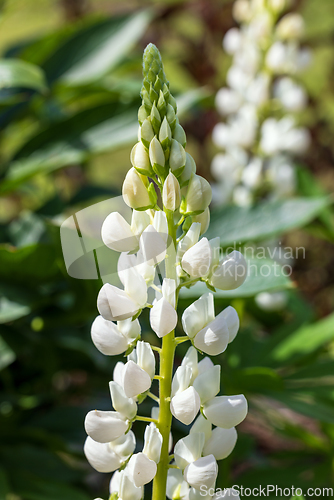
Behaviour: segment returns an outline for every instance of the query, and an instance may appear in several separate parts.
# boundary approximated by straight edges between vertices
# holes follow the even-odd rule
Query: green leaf
[[[10,488],[7,476],[3,468],[0,468],[0,498],[2,499],[6,499],[6,497],[10,492]]]
[[[270,357],[276,362],[281,363],[281,362],[293,359],[294,360],[314,352],[315,351],[334,338],[334,313],[316,323],[302,327],[291,334],[273,349]]]
[[[46,90],[46,84],[43,71],[38,67],[30,63],[17,59],[2,59],[0,62],[0,89],[17,88],[24,88],[33,89],[42,92]]]
[[[248,275],[244,283],[238,288],[234,290],[225,291],[216,289],[215,297],[226,298],[251,297],[261,292],[279,289],[286,289],[291,287],[292,283],[289,277],[284,274],[280,265],[277,263],[269,259],[247,259],[248,267]],[[207,292],[208,290],[205,284],[201,282],[188,289],[184,287],[181,289],[180,298],[184,298],[197,297]]]
[[[229,390],[233,391],[232,387],[240,393],[252,393],[256,394],[267,393],[273,391],[281,391],[284,387],[284,381],[274,370],[264,367],[250,367],[239,370],[235,370],[232,372],[227,374],[227,381],[224,380],[225,376],[222,373],[222,382],[230,385]]]
[[[283,201],[266,201],[252,207],[227,206],[212,211],[210,227],[207,233],[207,238],[220,237],[222,247],[245,242],[263,240],[290,230],[295,228],[304,226],[318,215],[330,202],[329,198],[325,197],[317,198],[300,198]]]
[[[290,380],[309,379],[314,379],[326,377],[334,377],[334,360],[327,360],[325,361],[318,361],[314,363],[301,367],[284,378]]]
[[[333,406],[325,401],[320,400],[316,396],[310,395],[300,394],[296,393],[292,395],[286,392],[280,392],[274,393],[273,391],[272,396],[273,397],[288,407],[297,412],[320,421],[329,423],[334,424],[334,410]]]
[[[112,69],[116,67],[123,58],[143,35],[152,17],[151,11],[145,10],[132,15],[119,16],[100,21],[82,29],[66,40],[48,59],[43,66],[50,83],[60,78],[66,84],[76,84],[85,83],[96,80]]]

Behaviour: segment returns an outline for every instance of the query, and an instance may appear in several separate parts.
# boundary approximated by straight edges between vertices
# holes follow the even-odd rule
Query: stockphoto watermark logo
[[[140,273],[145,263],[160,262],[164,259],[163,251],[167,254],[172,251],[172,240],[167,234],[167,227],[162,224],[156,228],[156,232],[145,231],[146,227],[153,222],[147,211],[146,226],[143,222],[143,217],[139,215],[138,219],[134,218],[132,211],[125,203],[122,196],[118,196],[100,202],[78,211],[64,221],[61,225],[60,232],[62,249],[66,268],[69,275],[77,279],[101,279],[103,283],[120,284],[119,276],[120,266],[138,267]],[[305,248],[301,247],[294,248],[283,246],[281,240],[263,245],[249,245],[245,246],[238,242],[224,249],[223,256],[226,261],[224,272],[226,276],[237,277],[243,277],[246,273],[253,278],[257,276],[261,277],[291,275],[294,261],[300,258],[305,258]],[[112,232],[109,236],[113,241],[112,249],[105,245],[106,237],[102,238],[102,226],[107,217],[114,212],[118,212],[124,220],[125,224],[114,225]],[[219,246],[212,245],[212,257],[210,269],[206,264],[199,270],[204,278],[209,272],[212,276],[218,271],[217,264],[222,258]],[[140,245],[146,250],[140,253],[140,259],[135,260],[130,258],[119,263],[119,256],[123,249],[133,248],[132,254],[140,250]],[[247,260],[247,268],[242,264],[232,266],[228,265],[228,255],[233,255],[234,251],[241,252]],[[157,232],[161,238],[155,237]]]
[[[330,487],[326,487],[308,488],[307,490],[303,490],[303,488],[293,486],[287,487],[280,487],[276,485],[269,485],[254,487],[252,488],[236,485],[231,488],[209,488],[203,484],[200,488],[200,495],[204,498],[213,497],[214,495],[215,500],[222,499],[231,499],[237,500],[243,497],[249,498],[260,497],[297,499],[299,498],[303,499],[310,498],[329,498],[334,496],[334,490]]]

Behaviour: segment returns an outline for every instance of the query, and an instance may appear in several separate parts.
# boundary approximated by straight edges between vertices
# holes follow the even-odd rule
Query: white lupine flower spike
[[[131,153],[132,168],[128,172],[123,183],[123,199],[132,210],[131,224],[118,212],[110,213],[102,227],[102,239],[109,248],[120,253],[117,265],[117,274],[123,288],[117,283],[105,282],[98,295],[97,304],[100,315],[94,320],[91,330],[92,341],[101,353],[108,356],[124,354],[125,359],[116,363],[109,383],[112,411],[91,410],[86,416],[85,428],[88,435],[83,449],[91,467],[102,473],[114,472],[110,482],[110,500],[143,500],[145,485],[153,481],[152,500],[212,500],[212,493],[203,494],[201,487],[215,488],[218,471],[217,460],[221,460],[232,454],[237,438],[236,426],[247,416],[247,402],[244,396],[219,396],[221,374],[220,357],[213,363],[210,357],[222,354],[239,332],[238,312],[230,305],[215,315],[213,290],[232,290],[242,285],[247,273],[247,264],[241,253],[235,251],[220,260],[220,239],[201,237],[209,228],[212,192],[209,183],[196,173],[195,160],[185,151],[186,136],[177,116],[177,104],[170,92],[159,51],[150,43],[144,52],[143,69],[142,105],[138,113],[139,126],[138,141]],[[248,103],[230,131],[225,125],[216,130],[216,142],[232,145],[224,157],[217,158],[216,166],[231,173],[231,186],[242,178],[249,188],[258,185],[263,164],[256,160],[250,165],[241,148],[252,143],[258,121],[253,107]],[[255,102],[266,92],[267,78],[264,73],[253,85],[243,73],[255,67],[259,59],[254,47],[248,46],[247,57],[237,56],[245,69],[229,72],[228,79],[234,86],[231,91],[221,91],[216,102],[227,116],[244,100],[247,87],[247,98]],[[183,287],[189,287],[201,281],[209,290],[183,310],[179,328],[178,299]],[[226,44],[230,53],[236,56],[245,43],[236,28],[228,33]],[[172,417],[185,426],[192,425],[186,436],[173,443]],[[135,421],[146,422],[141,452],[137,447],[132,427]],[[276,165],[271,174],[281,186],[289,175],[289,166],[281,155],[280,165],[285,165],[283,175]],[[291,137],[297,133],[290,122],[279,123],[283,135],[288,136],[287,147],[292,149]],[[190,345],[179,365],[173,367],[177,345],[187,341]],[[142,331],[138,317],[145,308],[150,308],[149,316],[151,332]],[[299,27],[292,19],[281,26],[281,36],[283,40]],[[252,28],[256,36],[268,28],[264,20]],[[293,97],[282,97],[284,83],[277,90],[277,99],[283,98],[288,106]],[[269,132],[264,147],[277,147]],[[141,404],[145,399],[146,415],[140,415]],[[289,92],[297,94],[299,90],[290,86]],[[231,143],[238,137],[237,147]],[[304,138],[298,137],[300,148]],[[181,334],[174,335],[178,327]]]

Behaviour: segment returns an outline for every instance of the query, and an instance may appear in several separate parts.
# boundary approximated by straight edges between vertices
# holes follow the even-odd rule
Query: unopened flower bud
[[[146,426],[144,437],[144,445],[143,452],[149,459],[155,461],[153,462],[159,463],[160,459],[161,450],[162,444],[162,436],[156,425],[152,422],[150,425]]]
[[[161,117],[159,112],[155,104],[154,102],[151,111],[150,118],[153,129],[156,134],[158,133],[160,128],[161,122]]]
[[[140,368],[146,371],[149,375],[152,380],[155,375],[155,358],[151,346],[148,342],[139,341],[136,346],[136,362]]]
[[[207,238],[203,238],[188,250],[185,253],[182,258],[181,263],[182,268],[193,278],[204,277],[209,273],[211,265],[212,253],[210,245]]]
[[[147,178],[138,173],[134,167],[127,172],[124,182],[122,190],[123,198],[126,204],[130,207],[137,210],[146,210],[155,206],[154,200],[150,194],[148,188],[148,183]]]
[[[173,134],[173,138],[183,146],[184,149],[186,145],[186,135],[184,130],[182,126],[178,123],[179,124],[176,124]]]
[[[166,209],[174,212],[179,207],[181,199],[181,195],[180,186],[178,181],[174,174],[170,172],[165,180],[163,187],[163,191],[162,196],[163,200],[163,204]]]
[[[202,235],[208,230],[210,222],[210,212],[209,208],[206,208],[201,214],[193,216],[192,218],[192,222],[197,222],[201,224],[201,230],[200,235]]]
[[[193,158],[190,154],[186,152],[186,161],[185,166],[180,176],[179,175],[179,180],[181,187],[187,186],[192,175],[196,173],[196,164]]]
[[[162,90],[160,90],[159,95],[158,103],[157,104],[157,108],[161,116],[165,116],[166,114],[167,107],[165,98],[164,97]]]
[[[147,120],[148,114],[144,105],[141,105],[138,111],[138,119],[140,126],[143,123],[146,118]]]
[[[204,456],[212,454],[217,460],[221,460],[227,458],[232,452],[234,448],[237,441],[237,432],[235,428],[225,429],[218,427],[216,427],[212,432],[210,437],[205,444],[203,451]]]
[[[166,335],[176,328],[177,320],[177,315],[176,311],[172,305],[163,297],[155,302],[150,312],[150,322],[152,330],[156,333],[158,337],[162,337]]]
[[[212,193],[210,184],[202,177],[194,173],[189,182],[185,197],[182,201],[180,209],[180,212],[186,215],[197,215],[203,212],[209,205],[211,201],[212,197]]]
[[[176,116],[174,108],[170,104],[167,105],[167,110],[166,114],[167,120],[170,125],[172,131],[174,130],[176,123]]]
[[[178,177],[182,172],[185,166],[186,160],[186,154],[184,148],[177,140],[173,139],[172,139],[171,143],[171,147],[169,160],[170,168],[174,175]]]
[[[218,473],[218,466],[215,457],[212,455],[207,455],[209,456],[199,458],[198,460],[192,463],[187,466],[184,472],[184,477],[187,482],[194,488],[198,490],[204,485],[208,488],[212,487],[216,480]]]
[[[143,486],[151,481],[155,477],[157,470],[157,466],[155,462],[147,457],[144,453],[141,452],[133,455],[132,456],[127,466],[127,470],[129,474],[135,485],[135,486],[139,487]]]
[[[175,99],[172,94],[169,95],[169,99],[168,101],[169,103],[173,108],[176,114],[177,110],[177,104]]]
[[[205,403],[203,410],[205,415],[212,424],[222,428],[227,429],[234,427],[242,422],[246,417],[248,409],[247,401],[244,395],[237,395],[233,396],[218,396]]]
[[[171,395],[174,396],[179,393],[183,392],[190,386],[192,378],[192,370],[190,366],[182,365],[177,368],[177,369],[173,377],[171,391]]]
[[[197,392],[192,385],[184,391],[177,394],[172,398],[170,406],[171,411],[174,417],[186,425],[188,425],[193,421],[197,414],[200,408],[200,398]]]
[[[293,39],[298,39],[303,36],[304,30],[304,23],[303,19],[300,14],[296,13],[289,13],[284,16],[279,22],[277,26],[276,31],[278,37],[284,40]]]
[[[210,280],[211,285],[218,289],[225,290],[232,290],[237,288],[243,284],[247,276],[247,263],[244,257],[241,253],[237,251],[233,251],[224,258],[213,270]]]
[[[194,380],[198,375],[198,354],[196,349],[192,346],[191,346],[186,353],[181,363],[181,366],[186,366],[191,368],[192,375],[191,378],[190,383],[192,384]]]
[[[153,169],[159,173],[159,166],[162,170],[165,165],[165,157],[163,149],[159,141],[156,137],[154,137],[151,142],[149,148],[149,156]]]
[[[170,126],[167,120],[166,116],[165,116],[162,122],[159,132],[159,140],[163,148],[167,148],[170,144],[172,136]]]
[[[86,415],[85,422],[85,429],[87,433],[91,438],[100,443],[107,443],[118,438],[123,434],[124,434],[128,427],[126,420],[122,415],[117,412],[111,411],[104,411],[92,410]]]
[[[145,119],[141,126],[140,131],[140,138],[145,147],[148,148],[150,143],[154,136],[154,132],[151,124],[150,119]]]

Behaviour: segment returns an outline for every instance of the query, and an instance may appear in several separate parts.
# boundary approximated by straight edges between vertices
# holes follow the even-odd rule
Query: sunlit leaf
[[[17,59],[2,59],[0,62],[0,89],[17,88],[22,88],[33,89],[42,92],[46,90],[46,84],[44,74],[42,69],[30,63]]]

